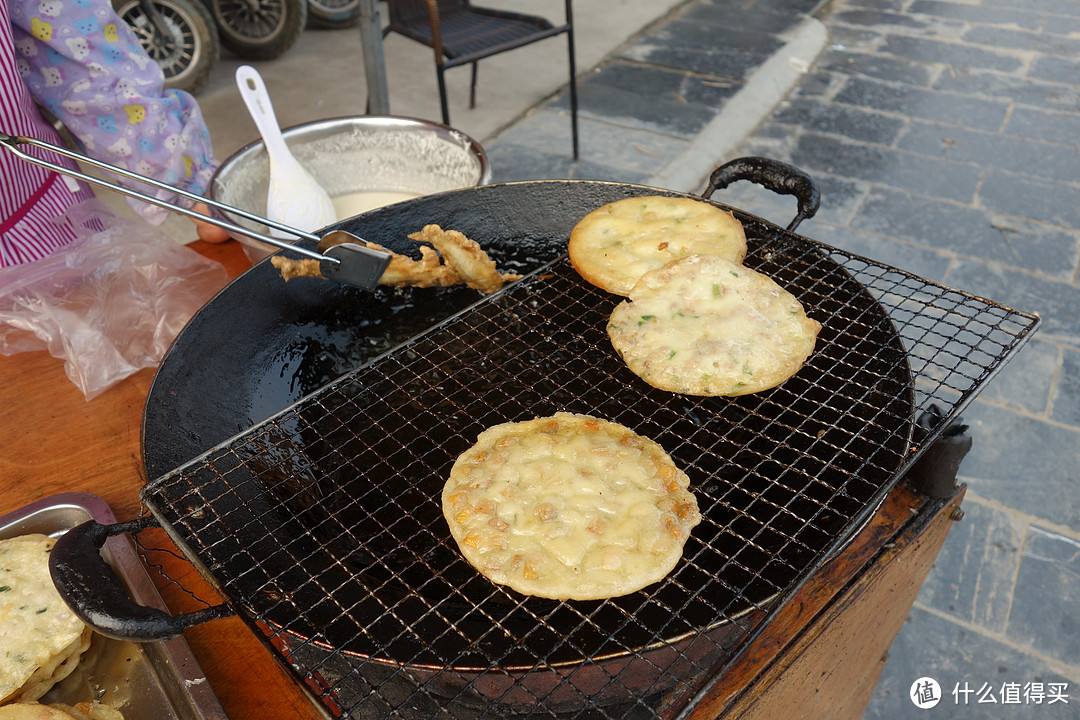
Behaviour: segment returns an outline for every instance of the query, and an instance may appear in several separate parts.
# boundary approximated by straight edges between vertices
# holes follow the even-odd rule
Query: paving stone
[[[948,284],[1024,312],[1039,313],[1041,324],[1037,332],[1042,336],[1080,348],[1080,289],[1075,284],[1048,279],[972,258],[959,258],[949,273]]]
[[[1080,618],[1072,602],[1048,603],[1047,598],[1080,598],[1080,541],[1049,529],[1033,525],[1030,529],[1022,554],[1008,626],[1007,634],[1010,639],[1041,654],[1071,665],[1080,665]]]
[[[911,613],[891,649],[881,678],[862,720],[906,720],[924,717],[954,718],[965,720],[1071,720],[1075,718],[1076,684],[1053,670],[1049,663],[1035,655],[1013,648],[991,636],[975,632],[917,606]],[[1063,683],[1072,690],[1067,703],[1025,702],[1022,690],[1019,704],[1003,705],[1001,693],[1004,683],[1031,684]],[[934,709],[922,710],[915,707],[908,695],[914,682],[923,677],[932,677],[940,684],[943,697]],[[965,695],[961,690],[966,687],[977,692],[984,684],[996,694],[995,702],[980,702],[978,694]]]
[[[905,13],[876,9],[851,9],[837,12],[830,17],[830,21],[873,27],[877,30],[889,28],[924,29],[929,26],[928,21]]]
[[[1049,111],[1027,107],[1015,107],[1004,130],[1009,134],[1064,145],[1073,150],[1076,146],[1076,140],[1080,135],[1080,112]]]
[[[714,78],[689,75],[685,78],[682,88],[682,99],[689,103],[708,107],[717,111],[721,109],[728,100],[745,86],[745,82],[724,78]]]
[[[643,96],[637,92],[625,90],[615,87],[589,83],[579,88],[578,99],[579,115],[591,116],[618,124],[691,140],[714,118],[715,111],[708,107],[660,97],[651,99],[643,106]]]
[[[1042,28],[1045,32],[1072,37],[1075,37],[1080,30],[1080,18],[1073,17],[1071,18],[1065,18],[1058,16],[1049,20],[1046,27]]]
[[[897,241],[891,238],[875,233],[860,231],[847,226],[819,226],[815,219],[799,230],[810,236],[851,253],[903,270],[941,284],[946,276],[951,263],[951,259],[939,252]]]
[[[1053,409],[1050,417],[1055,421],[1075,426],[1080,428],[1080,350],[1071,348],[1064,348],[1063,352],[1060,376],[1056,385],[1056,393],[1053,399]]]
[[[1055,82],[1043,82],[1022,76],[982,71],[964,72],[943,72],[934,84],[935,89],[962,94],[975,95],[1016,105],[1026,105],[1048,109],[1074,112],[1080,109],[1080,88]],[[1072,73],[1073,81],[1080,77],[1080,64]]]
[[[905,119],[859,108],[817,101],[810,99],[798,98],[784,104],[772,117],[773,122],[796,124],[809,130],[825,133],[841,135],[850,139],[885,145],[892,145],[906,124]]]
[[[789,16],[794,13],[800,15],[812,12],[821,5],[821,0],[708,0],[701,4],[727,10],[730,18],[738,19],[740,25],[744,16],[764,14],[777,14]]]
[[[542,110],[533,113],[500,136],[498,141],[486,148],[496,181],[531,179],[594,179],[627,182],[643,182],[685,148],[685,141],[665,135],[579,116],[579,141],[581,149],[581,161],[575,165],[572,160],[569,116],[553,110]]]
[[[883,188],[875,188],[869,194],[852,223],[856,227],[894,236],[917,244],[1040,272],[1066,280],[1071,279],[1080,258],[1080,246],[1076,234],[1042,224],[1025,222],[1018,218],[998,218],[982,209],[938,200]]]
[[[974,131],[936,123],[913,122],[897,146],[915,152],[1008,171],[1012,173],[1068,183],[1077,182],[1077,169],[1080,165],[1080,151],[1076,147],[991,132]]]
[[[921,605],[994,633],[1004,633],[1008,622],[1017,570],[1020,564],[1020,553],[1028,523],[1016,513],[968,499],[963,504],[965,514],[962,520],[952,525],[944,545],[919,593],[918,601]]]
[[[710,52],[721,49],[727,52],[769,56],[780,48],[783,43],[777,36],[752,30],[743,29],[739,24],[728,23],[724,24],[695,22],[686,20],[675,20],[664,25],[647,36],[646,40],[680,48]]]
[[[1002,171],[989,171],[979,189],[979,200],[989,209],[1022,217],[1034,217],[1046,222],[1070,228],[1080,228],[1080,206],[1076,202],[1078,186],[1062,182],[1053,182]]]
[[[956,72],[961,72],[967,69],[988,69],[1003,72],[1016,72],[1022,68],[1023,61],[1014,54],[998,52],[982,48],[939,40],[896,35],[890,35],[880,49],[882,53],[904,57],[923,62],[938,63],[949,66]]]
[[[960,466],[960,476],[976,494],[1049,523],[1080,532],[1080,477],[1075,473],[1080,464],[1080,429],[1050,423],[997,407],[985,402],[975,401],[964,414],[973,442],[973,448]]]
[[[825,52],[817,61],[816,66],[819,70],[828,70],[848,75],[906,84],[928,88],[937,74],[925,64],[902,58],[882,56],[871,53],[862,53],[839,49],[834,49]]]
[[[623,62],[612,62],[579,83],[579,94],[583,96],[594,86],[609,87],[638,96],[634,100],[642,105],[658,102],[696,106],[700,112],[707,112],[710,119],[743,84],[730,80],[714,80],[691,75],[683,71]],[[680,111],[676,104],[673,111]]]
[[[1080,60],[1053,56],[1039,57],[1034,60],[1028,72],[1029,76],[1062,83],[1077,84],[1078,72],[1080,72]]]
[[[687,73],[680,70],[622,62],[612,62],[592,73],[585,79],[579,82],[579,88],[591,86],[601,86],[614,88],[639,94],[642,98],[672,100],[680,97]]]
[[[724,28],[737,24],[741,31],[753,33],[761,33],[780,36],[802,19],[802,14],[786,9],[769,12],[755,6],[749,9],[728,2],[723,4],[703,3],[696,4],[681,16],[681,20],[694,23],[701,23]]]
[[[1003,125],[1008,109],[1008,104],[1004,102],[875,81],[863,78],[854,78],[836,94],[835,101],[877,110],[977,129],[996,131]]]
[[[1031,51],[1069,57],[1080,54],[1080,41],[1072,40],[1062,35],[983,26],[975,26],[963,35],[963,39],[968,42],[999,48],[1009,48],[1026,51]]]
[[[514,145],[509,143],[500,143],[486,149],[492,169],[493,182],[511,182],[525,180],[568,179],[572,172],[572,158],[568,155],[565,159],[535,147]]]
[[[960,202],[970,202],[974,195],[980,175],[978,168],[903,152],[876,145],[860,144],[808,132],[801,137],[792,154],[792,163],[809,171],[820,171],[853,179],[887,185],[935,197],[950,199]]]
[[[909,0],[849,0],[844,6],[855,8],[862,7],[881,10],[888,10],[898,12],[903,10]]]
[[[834,49],[841,49],[856,53],[875,53],[882,42],[883,34],[870,28],[832,24],[828,25],[828,31],[831,42],[830,47]]]
[[[651,42],[647,40],[626,48],[620,53],[620,57],[630,60],[689,71],[695,71],[714,78],[725,78],[740,81],[745,80],[751,72],[759,67],[768,59],[768,55],[743,52],[729,52],[721,48],[710,50],[679,47],[672,47],[664,42]]]
[[[791,94],[789,98],[810,98],[829,99],[848,81],[848,76],[835,72],[823,72],[811,70],[801,83]],[[753,138],[747,140],[752,142]]]
[[[979,397],[983,400],[1041,417],[1050,417],[1048,413],[1053,393],[1057,392],[1059,396],[1064,378],[1055,381],[1060,363],[1061,349],[1055,344],[1041,341],[1037,332],[1035,337],[1022,348],[1014,359],[1005,365],[998,375],[989,382]],[[1080,412],[1078,412],[1074,424],[1080,426]],[[1075,401],[1080,404],[1080,397]]]
[[[868,184],[827,174],[808,173],[818,188],[820,195],[820,208],[814,217],[804,223],[804,228],[811,226],[806,223],[825,223],[833,226],[847,224],[868,191]],[[828,242],[826,237],[812,236],[818,239]]]
[[[939,0],[916,0],[908,8],[909,12],[980,23],[999,25],[1009,25],[1024,29],[1035,30],[1042,29],[1044,14],[1027,12],[1010,8],[991,8],[976,4],[956,2],[943,2]]]
[[[1017,7],[1036,12],[1076,16],[1080,16],[1080,9],[1075,0],[980,0],[985,6],[996,6]]]

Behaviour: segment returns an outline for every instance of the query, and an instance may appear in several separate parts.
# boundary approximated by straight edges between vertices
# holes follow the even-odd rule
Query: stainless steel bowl
[[[333,198],[365,192],[418,196],[490,183],[491,173],[485,152],[474,139],[450,127],[418,119],[389,116],[360,116],[327,119],[296,125],[282,130],[285,139],[295,157]],[[211,182],[210,197],[218,201],[265,217],[269,172],[269,159],[261,139],[246,145],[221,163]],[[260,260],[277,248],[234,233],[252,261]],[[269,232],[265,225],[214,210],[233,223],[261,232]]]

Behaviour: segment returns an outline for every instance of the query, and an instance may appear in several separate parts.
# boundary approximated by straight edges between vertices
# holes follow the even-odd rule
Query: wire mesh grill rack
[[[321,706],[335,717],[481,717],[676,718],[786,595],[873,513],[904,472],[1032,334],[1038,319],[789,233],[766,231],[745,219],[752,249],[746,261],[792,291],[823,326],[815,353],[797,375],[773,390],[736,399],[676,396],[644,386],[614,355],[603,328],[617,299],[583,282],[564,257],[369,363],[198,459],[146,485],[142,498],[250,625],[279,653]],[[664,581],[627,596],[600,601],[561,602],[521,596],[485,580],[461,559],[442,518],[439,496],[452,461],[490,425],[562,411],[596,414],[658,441],[688,474],[704,518],[687,543],[682,561]],[[933,406],[943,419],[927,436],[913,436],[914,419]]]

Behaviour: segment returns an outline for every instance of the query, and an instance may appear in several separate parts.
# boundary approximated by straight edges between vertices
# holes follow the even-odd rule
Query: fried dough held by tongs
[[[510,273],[499,273],[495,264],[479,245],[458,231],[444,230],[439,225],[429,224],[419,232],[410,234],[409,238],[419,243],[420,260],[391,252],[391,260],[378,283],[382,285],[405,287],[444,287],[463,283],[486,294],[490,294],[501,288],[505,282],[520,279],[521,275]],[[275,255],[270,260],[286,281],[299,277],[322,277],[318,261],[305,259],[297,260]],[[365,242],[366,247],[389,252],[385,248],[375,243]]]

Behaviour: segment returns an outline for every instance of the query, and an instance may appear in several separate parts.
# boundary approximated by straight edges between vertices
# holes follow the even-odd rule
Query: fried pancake
[[[123,716],[118,710],[96,702],[81,702],[73,706],[57,703],[47,705],[29,702],[8,704],[0,707],[0,720],[123,720]]]
[[[693,254],[712,254],[739,264],[745,256],[748,245],[742,225],[732,214],[704,201],[681,197],[647,196],[623,199],[603,206],[585,216],[573,228],[568,246],[570,263],[584,279],[610,292],[625,296],[644,273],[662,266],[673,260]]]
[[[808,317],[797,299],[765,275],[715,256],[697,255],[678,260],[645,274],[631,290],[629,299],[619,304],[611,314],[607,328],[612,344],[629,368],[652,386],[672,392],[704,396],[734,396],[757,392],[776,386],[796,373],[813,351],[821,324]]]
[[[658,444],[616,423],[579,414],[558,413],[553,416],[497,425],[481,433],[473,446],[456,459],[442,493],[442,507],[452,535],[466,560],[486,578],[524,594],[555,599],[591,600],[625,595],[663,579],[678,563],[690,531],[700,520],[696,499],[688,487],[690,481]]]
[[[14,703],[0,707],[0,720],[78,720],[76,716],[61,708],[56,708],[36,703]]]
[[[92,631],[88,626],[79,638],[72,642],[68,647],[52,656],[46,663],[42,664],[28,680],[20,688],[15,697],[22,702],[28,702],[37,700],[46,694],[55,685],[63,680],[75,670],[79,663],[83,654],[89,649],[91,643]]]
[[[32,700],[44,694],[52,685],[71,671],[89,644],[89,630],[68,608],[53,585],[48,568],[49,553],[55,541],[45,535],[31,534],[0,541],[0,647],[5,649],[0,654],[0,703],[13,699]]]

